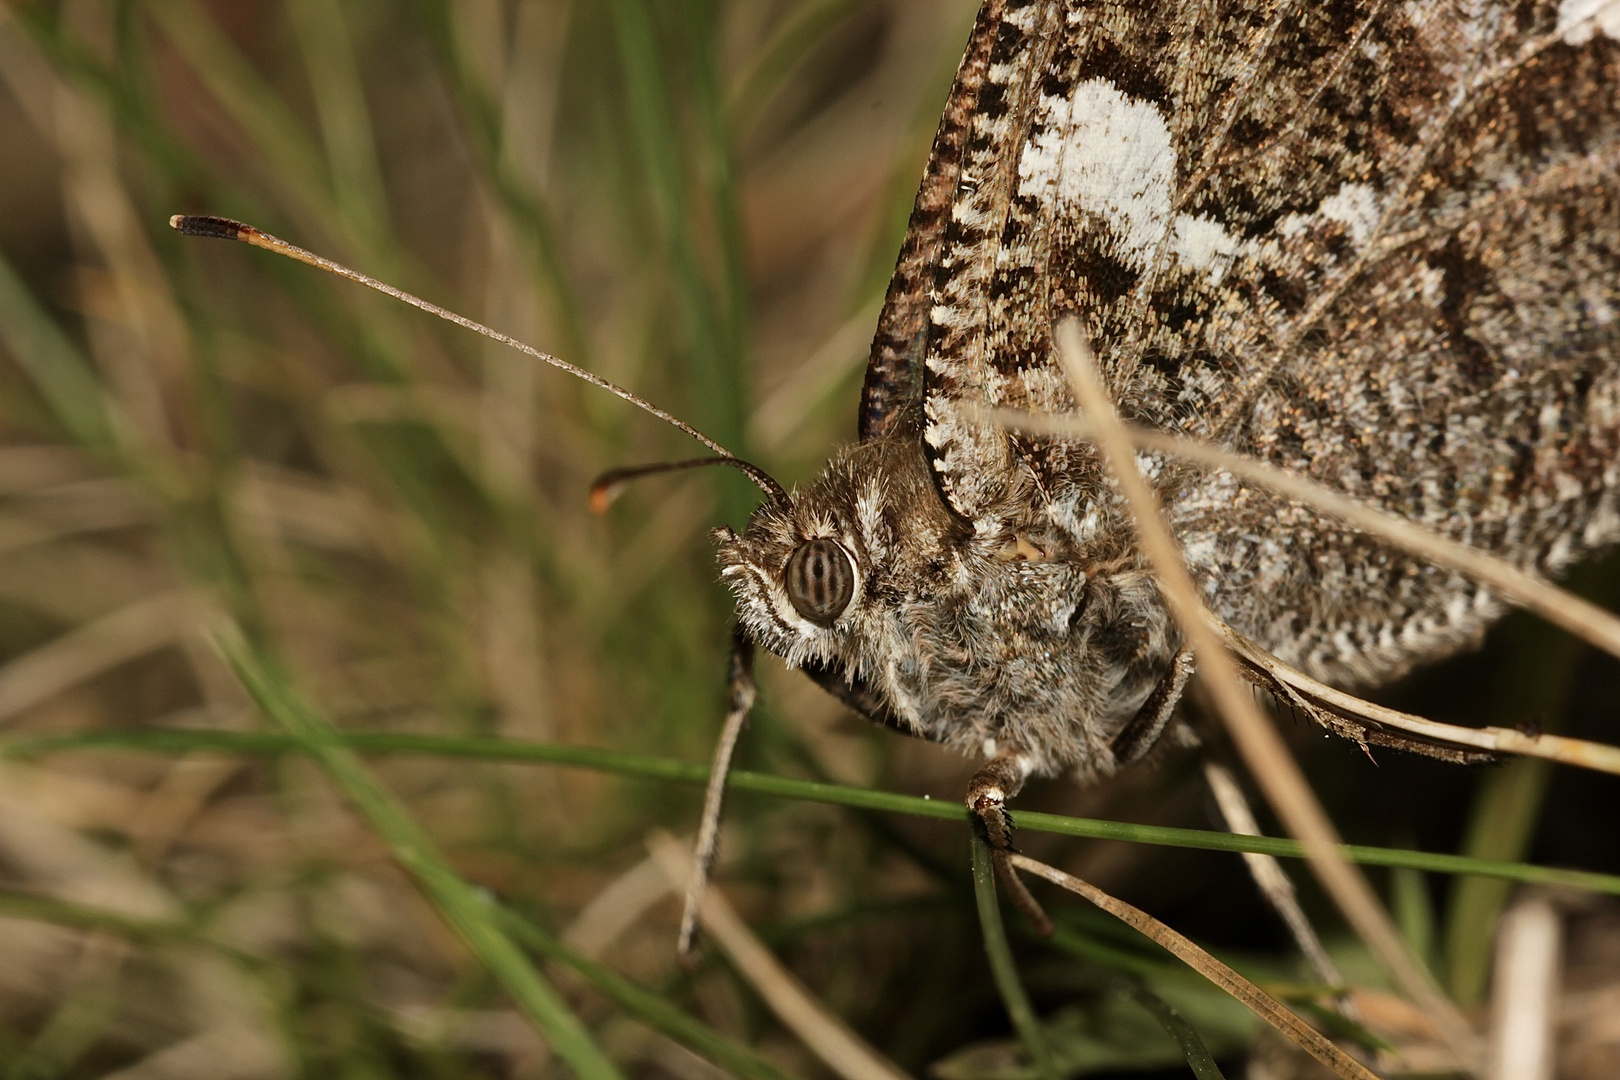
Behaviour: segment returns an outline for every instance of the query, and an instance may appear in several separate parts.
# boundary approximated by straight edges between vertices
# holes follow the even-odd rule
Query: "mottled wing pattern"
[[[1553,570],[1620,533],[1613,503],[1620,395],[1620,9],[1616,1],[1404,3],[1102,3],[1004,0],[963,145],[929,296],[921,424],[941,495],[968,524],[1000,528],[1008,501],[1043,502],[1073,529],[1072,491],[1097,493],[1093,455],[1086,447],[1013,440],[973,418],[968,403],[1062,411],[1072,407],[1049,343],[1054,318],[1079,313],[1125,413],[1140,422],[1228,443],[1419,519],[1442,531]],[[1179,533],[1223,617],[1284,656],[1344,682],[1380,678],[1475,631],[1496,610],[1492,599],[1260,493],[1166,467],[1158,474]]]

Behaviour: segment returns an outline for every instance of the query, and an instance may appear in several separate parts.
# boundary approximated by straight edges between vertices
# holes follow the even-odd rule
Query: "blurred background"
[[[170,232],[176,211],[234,216],[493,325],[645,395],[791,484],[808,479],[853,426],[865,352],[943,100],[974,13],[971,0],[360,0],[67,2],[0,5],[0,747],[0,1078],[543,1077],[567,1072],[318,769],[299,754],[227,754],[153,732],[272,732],[207,635],[227,617],[339,728],[392,735],[498,736],[706,763],[722,715],[729,612],[706,531],[744,522],[757,493],[737,477],[691,473],[641,482],[599,518],[586,509],[588,481],[607,467],[692,454],[684,437],[591,387],[363,290],[262,252]],[[730,801],[719,880],[752,925],[810,990],[904,1070],[956,1080],[1028,1077],[983,961],[962,827],[741,794]],[[417,754],[367,758],[463,877],[793,1077],[830,1075],[773,1017],[747,979],[710,953],[689,973],[674,962],[675,904],[646,860],[649,829],[694,830],[698,789],[589,771]],[[1288,730],[1350,840],[1620,871],[1616,780],[1527,762],[1476,770],[1359,749],[1296,723]],[[1235,1076],[1313,1075],[1261,1036],[1249,1014],[1090,910],[1050,897],[1063,931],[1052,944],[1014,935],[1026,980],[1072,1074],[1188,1075],[1178,1049],[1127,991],[1142,979],[1184,1012]],[[1235,856],[1027,835],[1027,848],[1166,918],[1270,986],[1321,1000]],[[1527,620],[1511,619],[1485,647],[1393,690],[1391,702],[1452,722],[1518,724],[1620,742],[1620,670]],[[806,680],[762,657],[761,701],[739,755],[743,768],[958,800],[972,764],[856,721]],[[1373,872],[1407,936],[1461,1003],[1483,1017],[1495,923],[1513,891],[1487,880]],[[1563,1076],[1620,1074],[1620,916],[1611,900],[1557,895],[1566,934]],[[1216,827],[1196,761],[1183,754],[1093,791],[1038,784],[1021,806],[1155,824]],[[568,1000],[626,1074],[701,1080],[725,1071],[553,967]],[[1302,874],[1303,899],[1393,1041],[1425,1042]],[[1589,596],[1614,594],[1615,566],[1580,575]]]

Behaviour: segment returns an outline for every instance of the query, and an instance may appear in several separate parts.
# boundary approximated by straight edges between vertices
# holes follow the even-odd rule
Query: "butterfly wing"
[[[1231,444],[1513,556],[1554,567],[1620,532],[1612,497],[1619,417],[1611,401],[1620,354],[1620,2],[1552,3],[1006,3],[985,10],[998,21],[965,132],[927,299],[920,424],[940,492],[959,516],[975,524],[1024,501],[1047,504],[1054,521],[1075,521],[1074,499],[1095,496],[1100,479],[1089,447],[1010,439],[970,405],[1064,411],[1073,408],[1049,338],[1058,316],[1079,314],[1122,411],[1137,421]],[[1237,597],[1221,613],[1256,638],[1336,677],[1376,678],[1477,628],[1493,603],[1282,503],[1216,479],[1164,491],[1190,557]]]
[[[1003,0],[987,0],[978,14],[943,113],[876,329],[863,385],[858,421],[859,439],[864,442],[887,434],[894,426],[907,420],[919,405],[920,372],[927,343],[929,296],[938,266],[950,212],[960,180],[962,156],[984,82],[990,55],[1001,20]]]

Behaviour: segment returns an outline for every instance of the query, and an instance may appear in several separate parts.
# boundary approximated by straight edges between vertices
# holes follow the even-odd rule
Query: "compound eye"
[[[855,571],[848,555],[841,546],[831,539],[819,538],[800,545],[789,559],[785,574],[785,584],[792,606],[807,620],[823,626],[831,626],[851,603],[855,585]]]

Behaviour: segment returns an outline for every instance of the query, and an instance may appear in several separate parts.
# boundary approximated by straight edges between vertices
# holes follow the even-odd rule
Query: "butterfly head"
[[[721,577],[736,597],[739,622],[755,641],[797,667],[834,664],[856,670],[872,657],[873,648],[892,624],[899,576],[908,576],[916,551],[940,546],[936,532],[949,526],[924,476],[913,477],[881,444],[850,447],[839,454],[816,481],[785,499],[763,503],[740,534],[728,528],[716,530]]]

